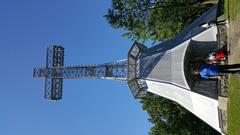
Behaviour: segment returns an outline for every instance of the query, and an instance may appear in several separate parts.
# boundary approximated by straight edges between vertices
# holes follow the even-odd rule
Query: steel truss
[[[97,78],[121,80],[124,80],[125,82],[127,75],[127,64],[126,62],[122,62],[120,63],[114,63],[106,64],[83,66],[82,65],[78,66],[65,66],[61,67],[43,68],[34,68],[33,75],[35,77],[43,77],[59,79],[73,79],[92,78]]]
[[[33,77],[37,78],[41,77],[45,78],[45,88],[44,97],[48,99],[57,100],[61,99],[62,97],[62,93],[63,79],[75,79],[90,78],[109,79],[126,81],[127,75],[127,64],[126,60],[117,61],[109,63],[96,65],[91,65],[69,66],[64,66],[64,48],[60,46],[51,46],[47,48],[46,64],[46,68],[34,68],[33,71]]]

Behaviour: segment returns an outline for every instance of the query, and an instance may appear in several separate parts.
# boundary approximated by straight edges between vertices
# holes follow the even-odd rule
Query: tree
[[[212,3],[201,4],[207,0],[112,0],[112,7],[108,11],[107,15],[105,15],[106,19],[113,28],[120,29],[127,31],[123,36],[129,38],[133,40],[144,41],[149,39],[155,41],[162,41],[174,37],[178,33],[186,26],[188,25],[202,13],[212,5]]]

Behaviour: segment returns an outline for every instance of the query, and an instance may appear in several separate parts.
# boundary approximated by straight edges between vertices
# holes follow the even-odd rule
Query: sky
[[[125,32],[120,30],[116,30],[110,27],[103,16],[106,14],[107,10],[111,5],[111,0],[68,0],[0,0],[0,135],[147,135],[149,130],[152,125],[147,121],[148,117],[147,113],[141,109],[141,105],[138,100],[134,100],[126,83],[117,81],[107,80],[88,79],[76,80],[64,80],[63,87],[63,99],[59,101],[51,101],[43,98],[44,83],[44,79],[37,79],[32,77],[32,71],[33,67],[42,67],[45,65],[46,47],[54,44],[61,45],[65,48],[65,65],[98,64],[126,58],[128,50],[131,46],[133,42],[120,36]]]

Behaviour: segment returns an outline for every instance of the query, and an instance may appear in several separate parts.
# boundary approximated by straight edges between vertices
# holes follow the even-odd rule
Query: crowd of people
[[[223,48],[220,49],[214,52],[211,52],[207,58],[207,62],[206,63],[199,66],[194,72],[194,74],[198,74],[203,78],[208,79],[215,78],[219,78],[219,79],[223,77],[224,75],[229,74],[239,74],[240,72],[240,62],[239,64],[235,64],[227,65],[229,64],[224,64],[226,59],[226,56],[230,53]]]

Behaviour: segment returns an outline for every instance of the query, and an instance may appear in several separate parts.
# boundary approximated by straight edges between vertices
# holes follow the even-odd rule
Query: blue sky
[[[126,84],[121,82],[108,80],[92,80],[88,79],[82,80],[64,80],[63,89],[63,100],[56,102],[43,99],[44,79],[32,79],[32,68],[36,66],[45,66],[45,51],[47,46],[54,44],[59,44],[65,47],[65,65],[94,64],[108,62],[126,58],[127,52],[133,42],[121,37],[122,31],[112,29],[107,23],[103,17],[111,5],[110,0],[105,1],[93,0],[89,1],[85,0],[74,0],[68,1],[58,0],[43,0],[39,1],[35,0],[0,0],[0,60],[1,64],[0,71],[0,135],[146,135],[152,125],[147,121],[148,116],[142,109],[138,100],[134,100]]]

